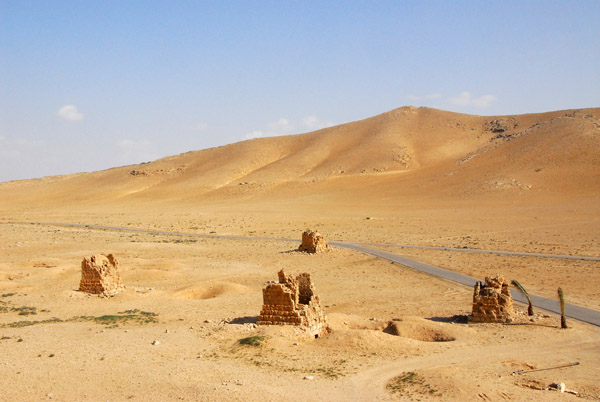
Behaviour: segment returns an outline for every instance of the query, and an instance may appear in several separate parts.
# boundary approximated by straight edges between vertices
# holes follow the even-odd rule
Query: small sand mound
[[[423,323],[418,323],[410,322],[406,323],[402,321],[390,321],[383,332],[388,334],[426,342],[445,342],[454,341],[456,338],[446,333],[440,329],[431,327]]]
[[[207,283],[181,289],[174,293],[174,297],[178,298],[192,300],[203,300],[210,299],[230,294],[236,294],[248,292],[248,287],[238,284],[217,282],[215,283]]]

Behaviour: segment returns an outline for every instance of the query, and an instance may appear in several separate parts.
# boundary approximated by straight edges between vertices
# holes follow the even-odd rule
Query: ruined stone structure
[[[329,250],[329,245],[320,233],[318,232],[307,229],[302,235],[302,242],[299,247],[299,251],[311,253],[316,253],[325,251]]]
[[[469,319],[472,322],[499,323],[512,322],[514,318],[513,301],[509,288],[509,283],[505,280],[503,276],[497,275],[485,278],[485,285],[478,281],[474,287],[472,315]]]
[[[81,266],[81,278],[79,290],[83,292],[94,294],[106,294],[108,295],[117,293],[124,288],[122,282],[118,269],[118,262],[112,254],[105,255],[100,254],[83,259]]]
[[[282,269],[278,274],[279,282],[269,282],[263,290],[263,305],[258,320],[257,325],[292,325],[300,327],[316,337],[327,334],[327,327],[319,298],[315,293],[315,289],[308,273],[302,273],[295,278],[286,275]]]

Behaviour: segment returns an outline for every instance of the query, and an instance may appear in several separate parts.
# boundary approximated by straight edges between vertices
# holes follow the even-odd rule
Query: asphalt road
[[[391,244],[364,243],[352,243],[358,245],[365,246],[388,247],[407,248],[422,249],[461,252],[491,254],[519,256],[544,258],[567,259],[579,260],[600,261],[600,257],[572,255],[549,254],[541,253],[533,253],[509,251],[462,248],[458,248],[435,246],[423,246],[413,245]]]
[[[391,253],[366,247],[353,243],[331,241],[329,244],[350,249],[379,257],[404,266],[440,278],[471,287],[472,289],[476,282],[482,280],[465,275],[428,264],[414,260]],[[595,325],[600,327],[600,312],[571,304],[565,302],[565,316]],[[529,295],[534,306],[554,313],[560,314],[560,305],[558,299],[554,300],[534,295],[530,293]],[[517,290],[512,290],[513,300],[527,304],[527,299]]]
[[[452,251],[489,253],[544,258],[561,258],[600,261],[598,257],[558,255],[485,250],[450,248],[423,246],[397,245],[369,243],[357,243],[337,241],[329,241],[330,245],[348,249],[372,255],[415,270],[446,280],[467,286],[472,288],[479,279],[414,260],[392,253],[367,247],[366,245],[381,247],[386,246],[429,249]],[[299,242],[299,239],[251,237],[242,236],[175,232],[110,226],[67,223],[43,222],[11,222],[7,224],[28,224],[46,226],[78,227],[91,229],[177,236],[248,240],[261,240]],[[598,326],[600,326],[600,312],[568,303],[565,303],[565,316]],[[560,306],[558,300],[550,299],[530,294],[531,301],[535,307],[555,313],[560,314]],[[518,291],[512,291],[513,300],[526,304],[528,300]]]

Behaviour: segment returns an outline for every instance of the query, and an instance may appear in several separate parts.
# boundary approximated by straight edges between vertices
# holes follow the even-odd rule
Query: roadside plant
[[[514,280],[510,282],[516,287],[517,287],[520,292],[527,298],[528,304],[528,313],[529,317],[534,315],[532,303],[530,297],[528,293],[525,289],[518,281]]]
[[[558,294],[560,302],[561,314],[561,329],[567,329],[568,327],[566,322],[565,313],[565,308],[564,295],[562,290],[559,286],[558,290]]]

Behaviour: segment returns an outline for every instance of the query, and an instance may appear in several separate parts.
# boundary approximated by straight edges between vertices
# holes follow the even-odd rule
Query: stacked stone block
[[[316,296],[314,286],[310,280],[310,274],[304,273],[295,278],[290,276],[286,276],[282,269],[279,273],[279,282],[269,282],[263,290],[263,305],[257,323],[259,325],[291,325],[298,326],[317,337],[325,332],[327,327],[318,296]]]
[[[469,318],[470,322],[491,323],[501,323],[512,322],[515,317],[513,306],[513,300],[509,288],[509,284],[503,276],[498,275],[485,278],[485,285],[478,281],[474,288],[472,314]]]
[[[327,242],[319,232],[314,231],[307,229],[302,235],[302,242],[299,247],[299,251],[311,253],[317,253],[329,250],[329,246]]]
[[[101,254],[99,255],[94,255],[88,258],[84,258],[81,265],[81,277],[79,290],[83,292],[94,294],[115,294],[124,288],[122,282],[118,269],[118,262],[112,254],[105,255]]]

